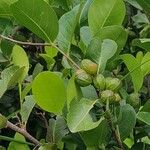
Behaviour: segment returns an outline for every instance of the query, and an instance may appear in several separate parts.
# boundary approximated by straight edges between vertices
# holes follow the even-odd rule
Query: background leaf
[[[103,144],[107,141],[107,137],[109,132],[109,128],[108,124],[106,120],[103,120],[99,125],[99,126],[94,129],[88,131],[82,132],[81,133],[82,138],[87,147],[97,147],[103,143]]]
[[[125,6],[123,1],[121,0],[94,0],[94,1],[90,7],[88,17],[89,26],[91,31],[92,31],[93,35],[96,35],[97,33],[102,27],[114,25],[121,25],[124,19],[125,15]]]
[[[145,11],[150,15],[150,1],[148,0],[136,0]]]
[[[132,131],[135,126],[136,122],[136,114],[134,108],[128,104],[126,105],[125,105],[120,108],[121,112],[120,111],[121,115],[120,114],[121,118],[118,119],[118,123],[121,139],[123,140],[129,136],[129,135]]]
[[[38,105],[43,109],[49,112],[54,112],[52,113],[60,114],[64,105],[64,104],[66,100],[66,92],[65,88],[64,83],[60,76],[53,72],[47,71],[45,71],[36,76],[36,77],[33,82],[32,87],[33,94]]]
[[[58,20],[56,15],[54,11],[50,6],[49,4],[42,0],[25,0],[27,1],[21,0],[19,0],[11,5],[11,10],[14,16],[20,24],[24,26],[30,30],[38,36],[47,42],[53,42],[55,39],[58,33]]]
[[[21,117],[23,122],[26,123],[27,122],[29,117],[32,110],[35,105],[35,101],[33,96],[31,94],[30,96],[26,96],[25,99],[24,103],[22,105],[21,112],[20,110]]]

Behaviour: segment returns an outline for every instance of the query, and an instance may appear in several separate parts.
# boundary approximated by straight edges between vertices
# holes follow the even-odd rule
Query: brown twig
[[[12,39],[12,38],[7,37],[3,35],[0,35],[0,38],[4,39],[17,44],[24,45],[39,46],[51,46],[55,48],[64,56],[78,69],[80,69],[80,68],[69,56],[65,54],[66,53],[62,51],[64,50],[62,50],[53,43],[49,44],[51,43],[39,43],[25,42],[20,41]]]
[[[9,121],[7,121],[7,123],[6,127],[11,129],[21,134],[32,142],[37,146],[40,146],[41,144],[39,141],[32,136],[24,129],[20,128],[17,126],[13,124]]]

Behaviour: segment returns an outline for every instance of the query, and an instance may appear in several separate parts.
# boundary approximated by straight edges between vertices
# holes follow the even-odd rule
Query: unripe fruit
[[[86,59],[82,60],[81,64],[81,68],[87,72],[88,73],[92,75],[96,74],[98,69],[98,65],[90,60],[89,59]]]
[[[91,75],[90,75],[86,72],[84,70],[80,69],[79,71],[78,69],[75,75],[75,80],[80,86],[84,87],[90,85],[92,83],[92,79]]]
[[[104,90],[106,86],[106,84],[104,76],[102,74],[98,74],[93,80],[94,85],[97,89]]]
[[[108,99],[109,103],[111,103],[115,101],[115,95],[113,91],[109,90],[107,90],[100,92],[100,94],[99,95],[102,102],[105,103],[106,103]]]
[[[115,93],[115,102],[119,102],[121,99],[120,95],[117,93]]]
[[[106,78],[106,89],[114,91],[118,91],[120,89],[121,85],[121,80],[117,78],[113,78],[110,77]]]
[[[140,97],[139,99],[140,95],[139,93],[131,93],[129,96],[129,100],[130,106],[131,104],[134,108],[139,106],[140,104]]]

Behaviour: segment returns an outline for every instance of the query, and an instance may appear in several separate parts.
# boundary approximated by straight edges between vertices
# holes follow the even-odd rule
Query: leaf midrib
[[[76,125],[72,130],[73,131],[77,130],[76,129],[85,118],[93,106],[96,102],[98,100],[94,101],[90,107],[82,118]]]
[[[37,22],[33,20],[35,19],[33,19],[27,14],[22,10],[20,9],[16,6],[16,7],[18,10],[19,11],[24,15],[34,24],[36,25],[34,26],[37,26],[40,30],[46,37],[49,41],[51,44],[51,41],[47,34],[46,33],[42,28],[43,27],[41,27],[36,23]]]

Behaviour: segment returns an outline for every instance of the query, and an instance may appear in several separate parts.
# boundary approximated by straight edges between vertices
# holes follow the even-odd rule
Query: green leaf
[[[91,36],[90,30],[88,26],[84,26],[80,29],[80,33],[81,39],[86,46],[87,47],[90,43],[92,39],[92,34]]]
[[[30,150],[30,147],[29,149],[28,145],[15,142],[11,142],[9,145],[8,150],[20,150],[18,149],[23,150]],[[24,142],[26,142],[26,141],[23,135],[22,135],[18,133],[16,133],[14,139],[17,140]]]
[[[125,15],[125,5],[123,1],[121,0],[94,0],[94,1],[91,6],[89,10],[88,19],[89,25],[91,30],[94,36],[95,35],[96,35],[99,30],[103,27],[114,25],[121,25],[124,19]]]
[[[59,47],[64,50],[65,53],[69,54],[70,49],[70,45],[71,45],[74,34],[75,28],[78,22],[79,14],[80,7],[78,6],[75,7],[75,8],[70,11],[66,13],[60,18],[59,23],[59,33],[57,39]]]
[[[116,53],[117,49],[117,45],[115,41],[109,39],[105,39],[102,43],[101,40],[98,38],[96,38],[92,40],[90,45],[87,51],[87,56],[89,57],[98,64],[98,73],[101,72],[103,72],[104,71],[108,60]]]
[[[97,93],[95,89],[92,85],[88,85],[90,86],[82,87],[81,88],[82,94],[84,98],[95,99],[97,99],[98,98]]]
[[[114,40],[117,44],[118,46],[117,54],[119,54],[121,50],[122,50],[126,43],[127,39],[127,32],[125,30],[122,26],[114,25],[112,26],[108,26],[101,29],[100,30],[97,35],[97,38],[98,36],[101,40],[108,39]]]
[[[16,66],[12,66],[8,68],[6,68],[6,69],[2,71],[1,76],[2,79],[4,83],[7,87],[8,88],[12,86],[14,86],[18,83],[20,82],[21,78],[24,73],[24,71],[25,67],[22,67],[20,68]]]
[[[18,0],[18,1],[12,4],[11,6],[11,10],[13,14],[13,15],[21,25],[23,25],[34,33],[41,38],[47,42],[52,42],[55,40],[58,33],[58,20],[56,15],[54,11],[47,2],[46,2],[42,0],[25,0],[27,1],[22,0]]]
[[[49,125],[50,131],[49,135],[52,135],[52,140],[55,144],[56,143],[60,142],[63,137],[70,132],[68,131],[70,130],[68,130],[66,122],[62,116],[57,116],[56,120],[52,118],[52,119],[49,120]]]
[[[125,140],[130,134],[135,126],[136,122],[136,113],[133,107],[128,104],[123,106],[122,106],[120,110],[121,115],[118,115],[122,117],[118,118],[118,123],[120,134],[122,140]]]
[[[145,11],[150,15],[150,1],[148,0],[136,0]]]
[[[0,129],[2,129],[6,127],[7,125],[7,118],[6,118],[0,114]]]
[[[149,125],[150,125],[150,113],[148,112],[140,112],[137,114],[137,118],[143,122]]]
[[[102,117],[99,121],[95,122],[94,123],[89,113],[92,108],[97,101],[98,100],[94,101],[88,99],[82,98],[80,101],[74,100],[71,102],[69,112],[67,115],[67,123],[69,128],[71,132],[75,133],[76,132],[82,131],[86,131],[97,127],[103,119]]]
[[[9,18],[9,19],[13,17],[13,16],[10,9],[10,4],[16,1],[17,0],[0,0],[0,18]]]
[[[35,101],[33,96],[31,94],[30,96],[27,96],[25,97],[25,101],[22,105],[21,111],[20,112],[22,119],[22,120],[25,124],[27,122],[29,117],[32,110],[35,105]]]
[[[143,112],[149,112],[150,114],[150,100],[148,100],[144,105],[140,111]]]
[[[131,5],[140,10],[142,10],[141,6],[138,4],[136,0],[124,0],[127,2]]]
[[[120,56],[123,60],[126,65],[128,69],[131,73],[130,74],[132,78],[132,80],[134,87],[135,92],[137,92],[141,89],[143,82],[143,76],[140,66],[140,62],[137,61],[135,57],[130,54],[125,54]]]
[[[146,38],[142,39],[134,39],[132,42],[132,46],[140,47],[141,48],[147,51],[150,51],[150,39],[149,38]]]
[[[80,86],[75,83],[75,78],[76,77],[72,76],[69,81],[67,87],[67,105],[69,109],[70,102],[75,98],[80,99],[82,95],[82,92],[80,87],[78,87]]]
[[[64,83],[60,76],[53,72],[47,71],[45,71],[36,76],[36,77],[33,82],[32,87],[33,94],[38,105],[43,109],[49,112],[54,112],[52,113],[60,114],[64,106],[64,104],[66,100],[66,92],[65,88]]]
[[[103,120],[99,125],[99,126],[94,129],[88,131],[82,132],[81,133],[82,138],[86,146],[91,147],[97,147],[103,143],[104,143],[108,140],[106,140],[109,132],[109,128],[108,124],[106,120]]]
[[[143,75],[144,76],[148,75],[150,72],[150,52],[147,52],[144,56],[141,63],[141,65],[142,63],[141,68]]]
[[[55,150],[56,149],[56,145],[54,144],[55,145],[51,144],[42,144],[44,145],[40,146],[38,150]]]
[[[23,48],[17,45],[16,44],[13,48],[12,55],[12,59],[13,63],[15,66],[19,66],[20,68],[25,67],[23,75],[20,77],[20,82],[22,82],[28,73],[29,67],[29,62],[28,57],[26,53]]]

